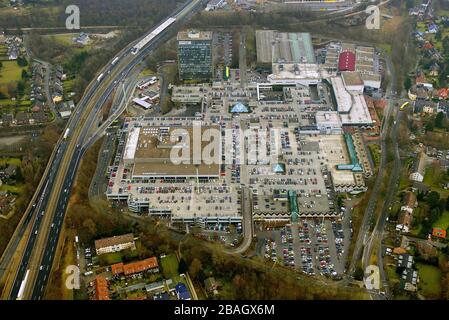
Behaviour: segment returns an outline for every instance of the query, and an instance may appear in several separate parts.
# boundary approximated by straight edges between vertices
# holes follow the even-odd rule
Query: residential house
[[[422,182],[424,178],[427,161],[427,157],[425,153],[424,152],[420,152],[420,153],[417,160],[415,164],[415,168],[408,178],[413,181]]]
[[[3,179],[8,179],[12,177],[16,174],[17,168],[17,166],[12,164],[9,164],[5,169],[1,170],[0,171],[0,178]]]
[[[108,283],[106,278],[102,276],[98,276],[95,278],[94,285],[94,300],[110,300],[109,294]]]
[[[134,239],[134,235],[131,233],[97,240],[95,240],[95,246],[97,255],[101,255],[101,254],[121,251],[127,249],[135,250],[136,248]]]
[[[9,125],[15,124],[15,120],[13,115],[11,114],[6,114],[6,113],[2,115],[2,125],[6,127],[7,126],[11,126]]]
[[[33,114],[32,117],[33,118],[35,123],[45,123],[47,121],[47,117],[45,113],[46,112],[41,111]]]
[[[428,27],[428,33],[434,34],[438,32],[439,29],[438,25],[434,24],[436,23],[431,23]]]
[[[166,292],[162,292],[157,294],[156,293],[153,297],[153,300],[169,300],[169,294]]]
[[[408,96],[410,100],[414,101],[418,99],[423,99],[425,100],[429,98],[429,90],[425,87],[422,85],[415,85],[411,87],[408,92]]]
[[[52,95],[52,99],[54,103],[58,103],[62,101],[63,99],[62,93],[60,92],[54,92]]]
[[[414,264],[414,258],[412,255],[408,254],[399,254],[397,257],[396,266],[399,268],[412,268]]]
[[[89,35],[83,32],[81,32],[78,37],[73,38],[73,42],[80,45],[84,46],[88,44],[90,40]]]
[[[413,269],[404,269],[401,276],[400,284],[400,288],[406,291],[414,292],[417,291],[417,285],[419,281],[418,275],[418,271]]]
[[[64,103],[59,105],[59,113],[61,117],[62,118],[66,118],[70,117],[71,113],[72,113],[71,109]]]
[[[126,264],[120,263],[115,264],[111,266],[111,272],[114,277],[124,275],[125,277],[137,275],[147,271],[155,273],[159,271],[158,263],[156,257],[152,257],[143,260]]]
[[[410,231],[413,216],[410,212],[403,210],[401,210],[399,216],[396,226],[396,230],[399,231],[401,231],[407,233]]]
[[[438,77],[440,68],[438,64],[434,62],[429,68],[429,75],[432,77]]]
[[[416,99],[414,102],[414,107],[413,112],[416,113],[422,113],[426,110],[432,109],[434,104],[433,103],[433,102],[423,99]]]
[[[178,300],[191,300],[190,294],[185,284],[181,282],[180,282],[175,286],[175,290]]]
[[[29,117],[28,113],[24,112],[18,112],[16,115],[16,124],[19,125],[25,125],[30,123],[29,121]]]
[[[216,281],[214,277],[208,277],[204,282],[205,287],[207,292],[209,293],[213,293],[214,295],[218,294],[218,291],[220,287],[219,283]]]
[[[445,117],[449,117],[449,101],[445,100],[440,100],[437,105],[437,112],[442,112],[447,116]]]
[[[418,206],[418,203],[417,198],[415,194],[409,191],[405,197],[405,202],[403,206],[401,206],[401,210],[409,212],[411,214],[412,214],[414,209]]]
[[[436,237],[444,239],[446,238],[446,230],[439,228],[433,228],[432,233],[433,236]]]

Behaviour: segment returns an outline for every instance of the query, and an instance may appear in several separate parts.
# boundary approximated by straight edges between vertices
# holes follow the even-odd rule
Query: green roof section
[[[315,55],[313,50],[313,46],[311,38],[310,33],[288,33],[288,37],[291,44],[290,48],[291,48],[292,61],[301,61],[303,57],[307,60],[301,62],[308,63],[315,63]]]
[[[363,169],[358,160],[353,141],[352,137],[349,133],[345,133],[344,136],[349,155],[351,160],[351,164],[341,164],[337,165],[337,169],[340,170],[350,170],[354,172],[363,172]]]
[[[297,195],[295,191],[293,190],[289,190],[288,193],[289,201],[291,216],[291,221],[293,222],[297,222],[299,214],[298,206],[297,205]]]

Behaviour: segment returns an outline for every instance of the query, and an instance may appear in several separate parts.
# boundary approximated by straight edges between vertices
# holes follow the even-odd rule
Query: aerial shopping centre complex
[[[342,214],[335,200],[338,193],[361,193],[367,190],[365,179],[373,175],[373,163],[363,142],[363,134],[377,132],[379,124],[368,96],[381,93],[381,75],[379,71],[379,56],[373,48],[338,42],[330,42],[318,48],[313,48],[311,35],[307,33],[282,33],[271,30],[256,31],[257,63],[269,68],[271,72],[262,80],[242,82],[239,77],[219,77],[213,71],[212,80],[195,84],[183,82],[170,86],[171,100],[179,106],[199,110],[192,115],[127,117],[119,134],[117,151],[114,162],[109,168],[109,180],[106,195],[109,200],[127,203],[130,210],[136,213],[167,218],[173,222],[234,223],[242,221],[242,208],[249,204],[254,221],[287,221],[301,217],[334,217]],[[189,56],[200,50],[202,55],[212,55],[209,45],[214,46],[212,32],[189,32],[178,35],[178,41],[182,43],[182,62],[179,68],[191,79],[199,71],[187,64],[193,63]],[[244,199],[241,191],[246,188],[251,191],[251,199]],[[215,59],[204,59],[203,63],[214,63]],[[203,157],[212,153],[213,162]],[[196,39],[201,45],[194,44]]]

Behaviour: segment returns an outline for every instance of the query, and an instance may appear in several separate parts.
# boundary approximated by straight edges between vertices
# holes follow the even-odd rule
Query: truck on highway
[[[66,140],[69,134],[70,129],[68,127],[65,131],[63,138],[65,140]]]
[[[167,18],[167,19],[151,32],[148,34],[141,40],[132,48],[131,53],[134,55],[136,55],[138,51],[144,47],[151,41],[160,34],[172,24],[176,21],[176,18],[172,17]]]
[[[114,65],[117,63],[120,57],[118,57],[118,56],[114,58],[111,64]]]
[[[18,294],[16,300],[22,300],[29,275],[29,271],[31,271],[28,269],[21,283]]]
[[[101,73],[97,78],[97,82],[100,82],[104,75],[104,73]]]

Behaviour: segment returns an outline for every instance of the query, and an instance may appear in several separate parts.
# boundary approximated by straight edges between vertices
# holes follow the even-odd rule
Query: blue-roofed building
[[[191,300],[190,294],[187,288],[184,283],[179,282],[175,287],[176,294],[178,299],[181,300]]]
[[[231,108],[230,112],[233,113],[248,113],[249,111],[248,107],[243,104],[239,102],[238,102]]]
[[[428,32],[431,33],[437,33],[439,29],[437,25],[433,23],[429,25],[428,28]]]

